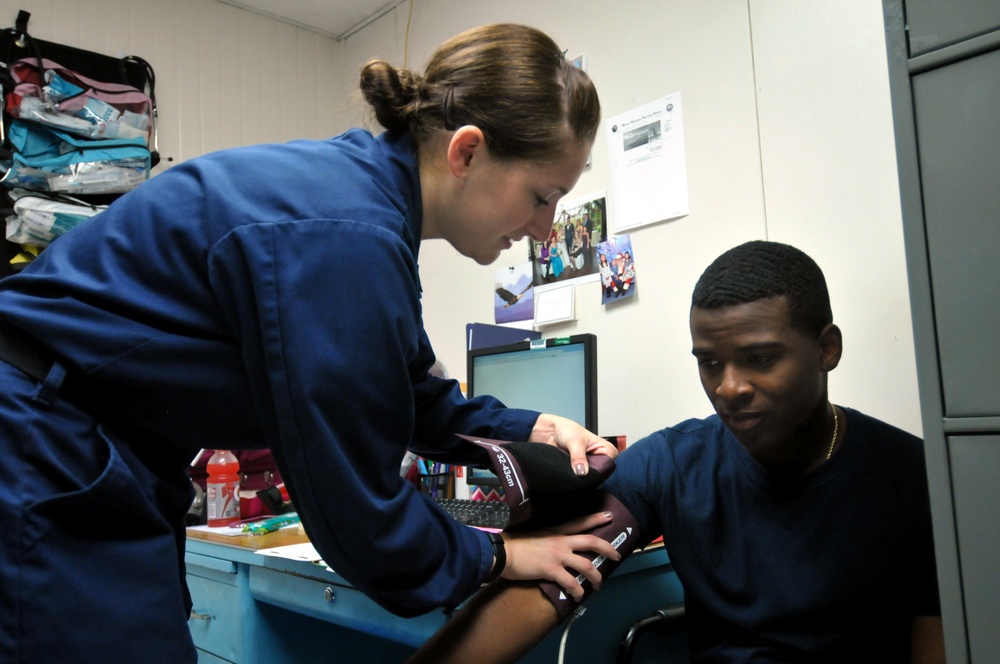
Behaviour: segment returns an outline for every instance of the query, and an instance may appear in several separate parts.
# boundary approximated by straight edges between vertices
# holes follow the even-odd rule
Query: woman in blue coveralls
[[[458,604],[491,577],[552,579],[578,597],[577,572],[599,583],[594,567],[576,551],[618,556],[606,542],[580,532],[606,518],[595,514],[568,530],[491,541],[483,532],[460,525],[398,476],[405,450],[458,463],[472,460],[455,433],[554,444],[568,450],[573,468],[587,472],[586,453],[615,453],[611,445],[569,420],[462,396],[457,383],[427,374],[435,359],[422,325],[417,257],[421,239],[440,238],[484,266],[521,238],[548,239],[556,201],[573,187],[584,167],[599,123],[599,98],[586,74],[565,61],[554,41],[531,27],[495,24],[463,33],[438,47],[422,75],[374,61],[362,69],[361,90],[386,131],[378,136],[356,129],[333,139],[248,147],[214,153],[176,165],[121,198],[102,214],[59,239],[23,272],[0,281],[0,481],[0,661],[194,661],[187,624],[190,602],[184,580],[184,517],[192,496],[186,468],[199,448],[271,448],[313,544],[334,569],[383,606],[403,617]],[[363,271],[374,277],[345,283],[342,275]]]

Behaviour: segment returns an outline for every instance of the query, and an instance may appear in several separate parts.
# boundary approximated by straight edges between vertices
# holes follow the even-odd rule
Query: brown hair
[[[473,124],[482,131],[491,154],[498,159],[552,160],[564,154],[575,144],[594,141],[600,120],[600,107],[596,89],[586,73],[569,63],[552,39],[537,29],[515,24],[494,24],[468,30],[444,42],[430,57],[423,75],[404,69],[397,69],[382,60],[371,61],[362,68],[359,85],[378,122],[388,130],[410,131],[419,145],[437,133]]]

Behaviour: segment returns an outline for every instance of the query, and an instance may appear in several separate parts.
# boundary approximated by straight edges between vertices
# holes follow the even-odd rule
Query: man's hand
[[[536,421],[528,441],[555,445],[569,453],[571,465],[576,476],[585,476],[589,470],[589,464],[586,457],[589,454],[602,454],[615,458],[619,452],[613,444],[591,432],[570,419],[550,414],[541,414]]]

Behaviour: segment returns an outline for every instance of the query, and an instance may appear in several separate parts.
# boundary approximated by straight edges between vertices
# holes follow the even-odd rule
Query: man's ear
[[[474,159],[486,153],[486,146],[483,132],[477,126],[465,125],[456,130],[450,140],[447,152],[447,161],[450,170],[455,177],[464,179],[473,163]]]
[[[824,328],[820,334],[818,339],[820,354],[821,369],[827,372],[831,371],[837,367],[842,356],[843,346],[842,334],[838,326],[831,323]]]

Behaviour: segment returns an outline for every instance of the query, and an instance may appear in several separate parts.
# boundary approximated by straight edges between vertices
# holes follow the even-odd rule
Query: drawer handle
[[[328,586],[324,591],[324,598],[327,603],[333,603],[336,599],[333,588]]]
[[[208,621],[213,619],[213,616],[208,614],[202,614],[198,613],[193,609],[190,614],[190,619],[195,619]]]

